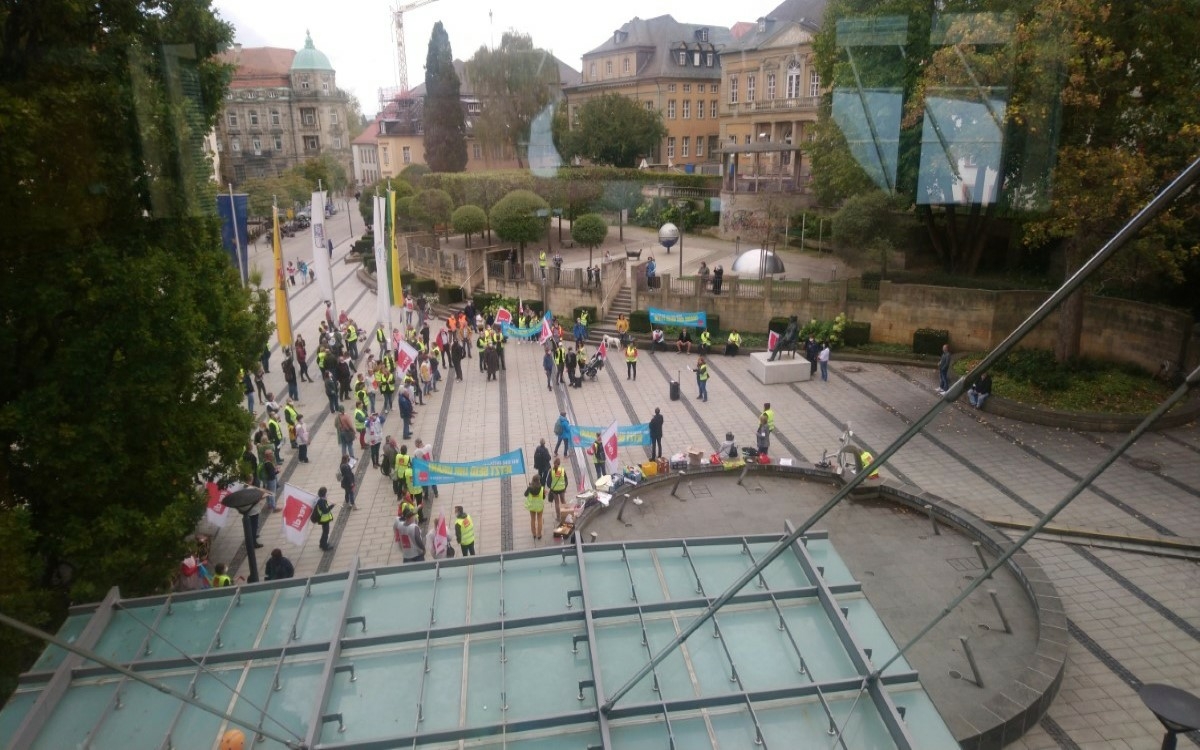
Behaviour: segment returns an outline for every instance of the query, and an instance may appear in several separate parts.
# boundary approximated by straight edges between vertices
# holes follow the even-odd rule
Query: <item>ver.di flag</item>
[[[430,546],[434,559],[445,559],[449,543],[449,538],[448,527],[444,512],[440,510],[435,526],[431,533],[431,542]]]
[[[541,325],[541,333],[539,339],[539,343],[544,343],[553,338],[553,331],[550,325],[548,318],[543,318]]]
[[[774,352],[780,337],[779,333],[775,331],[769,331],[768,340],[768,344],[767,348],[769,352]]]
[[[224,529],[230,516],[230,509],[223,504],[223,499],[233,492],[244,487],[242,483],[234,483],[222,489],[215,481],[206,483],[207,499],[206,519],[215,526]]]
[[[285,484],[282,492],[284,499],[282,506],[283,528],[285,538],[294,545],[300,546],[304,544],[312,525],[311,520],[311,514],[317,500],[316,495],[289,484]]]
[[[618,437],[618,425],[615,420],[600,434],[601,444],[603,448],[606,468],[606,472],[610,474],[616,473],[620,473],[622,468],[619,460]]]
[[[511,324],[513,319],[511,314],[505,307],[500,307],[495,314],[494,321],[501,324],[507,323]]]
[[[401,341],[397,347],[396,360],[397,372],[400,373],[398,380],[409,368],[416,359],[418,354],[417,350],[405,341]]]

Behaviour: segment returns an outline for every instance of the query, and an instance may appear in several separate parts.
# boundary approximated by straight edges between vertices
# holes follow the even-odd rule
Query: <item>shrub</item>
[[[414,296],[424,294],[436,294],[438,290],[438,286],[436,281],[432,279],[422,278],[415,278],[411,285]]]
[[[452,285],[439,288],[438,293],[440,302],[445,305],[459,303],[464,300],[464,291],[461,286]]]
[[[630,331],[637,333],[649,333],[653,330],[650,323],[648,311],[640,310],[634,310],[630,312],[628,319]]]
[[[811,319],[808,324],[802,327],[799,335],[800,339],[805,339],[811,335],[817,342],[826,342],[832,347],[838,347],[844,344],[843,336],[847,321],[845,313],[841,313],[832,321],[819,321],[815,319]]]
[[[917,329],[913,335],[913,352],[919,354],[940,355],[943,346],[949,342],[949,331],[942,329]]]
[[[594,248],[603,244],[608,232],[608,226],[605,220],[599,214],[585,214],[572,221],[571,232],[572,239],[581,246],[589,248]]]
[[[846,324],[843,337],[845,346],[860,346],[869,343],[870,337],[870,322],[851,321]]]
[[[707,329],[712,335],[715,342],[716,340],[717,334],[720,329],[720,315],[716,313],[707,313],[706,317]]]
[[[375,274],[376,270],[376,264],[374,254],[364,254],[362,258],[362,263],[365,270],[369,273]]]
[[[470,235],[482,232],[487,226],[487,213],[481,208],[474,205],[463,205],[456,209],[451,216],[451,226],[456,233],[463,234],[469,242]]]
[[[472,299],[473,304],[477,311],[482,313],[491,305],[495,305],[500,298],[498,294],[486,292],[475,293]]]

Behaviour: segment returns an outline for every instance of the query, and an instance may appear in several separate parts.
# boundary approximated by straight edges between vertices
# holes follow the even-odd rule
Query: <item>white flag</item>
[[[622,469],[619,459],[618,440],[618,424],[615,420],[600,434],[601,444],[603,448],[606,468],[606,472],[610,474],[621,473]]]
[[[290,484],[286,484],[281,493],[283,498],[282,509],[282,520],[285,539],[295,545],[300,546],[304,544],[312,525],[311,518],[312,510],[318,498],[314,494],[298,488]]]
[[[417,358],[418,353],[416,349],[406,342],[402,341],[397,348],[396,355],[396,361],[397,371],[403,375]]]
[[[385,196],[374,196],[374,253],[376,268],[377,298],[377,320],[386,333],[391,331],[390,279],[388,274],[385,223]]]
[[[334,289],[330,259],[330,252],[324,224],[325,202],[325,192],[317,191],[312,193],[311,214],[311,225],[313,248],[313,266],[320,291],[323,299],[331,303],[332,307],[332,315],[336,325],[339,316],[339,312],[334,294]]]

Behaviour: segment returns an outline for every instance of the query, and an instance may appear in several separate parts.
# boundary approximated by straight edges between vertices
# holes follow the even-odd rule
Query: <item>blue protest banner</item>
[[[540,320],[537,325],[522,328],[514,326],[508,323],[501,323],[503,334],[508,337],[525,338],[529,338],[540,333],[542,329]]]
[[[477,461],[456,463],[428,461],[418,458],[412,460],[414,477],[421,485],[438,485],[479,481],[524,475],[525,469],[522,449],[518,449],[502,455]]]
[[[640,425],[618,426],[618,447],[632,447],[650,445],[649,424],[638,424]],[[583,447],[592,443],[605,428],[575,425],[570,425],[570,444],[575,447]]]
[[[691,312],[669,311],[651,307],[648,312],[651,324],[658,325],[707,328],[706,311]]]

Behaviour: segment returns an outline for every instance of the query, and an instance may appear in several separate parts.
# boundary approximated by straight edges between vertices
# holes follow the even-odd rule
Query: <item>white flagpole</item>
[[[311,212],[311,224],[313,248],[313,261],[318,283],[323,299],[331,303],[333,318],[336,324],[339,316],[339,312],[335,297],[329,250],[327,245],[324,222],[325,192],[316,190],[312,195]]]
[[[377,298],[377,318],[379,323],[383,328],[386,336],[391,337],[391,327],[390,279],[388,274],[385,223],[385,198],[381,196],[374,196],[374,254],[376,266]]]

